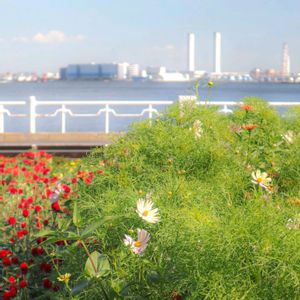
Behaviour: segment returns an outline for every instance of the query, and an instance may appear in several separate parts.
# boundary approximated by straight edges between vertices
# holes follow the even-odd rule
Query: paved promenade
[[[48,150],[48,152],[64,154],[71,153],[74,155],[78,154],[78,155],[89,152],[91,148],[102,146],[109,144],[121,134],[117,133],[111,133],[107,134],[103,133],[85,132],[77,133],[79,132],[58,133],[40,132],[38,133],[4,133],[0,134],[0,153],[5,154],[15,154],[32,148]]]

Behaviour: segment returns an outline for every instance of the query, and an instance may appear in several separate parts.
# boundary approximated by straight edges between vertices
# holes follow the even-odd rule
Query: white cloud
[[[67,38],[64,32],[58,31],[52,30],[54,31],[50,31],[46,34],[38,33],[37,34],[33,36],[32,40],[35,42],[40,43],[56,43],[65,42]]]
[[[26,37],[15,37],[11,39],[11,42],[16,43],[26,43],[30,41],[30,39]]]
[[[73,40],[78,41],[83,41],[85,38],[83,35],[79,34],[75,36],[74,36]]]
[[[35,34],[32,39],[34,42],[41,43],[62,43],[68,41],[80,41],[84,40],[84,36],[82,35],[71,36],[67,36],[64,32],[55,30],[52,30],[45,34],[39,33]]]

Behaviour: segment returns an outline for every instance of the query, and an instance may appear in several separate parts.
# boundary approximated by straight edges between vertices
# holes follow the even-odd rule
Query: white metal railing
[[[66,133],[66,113],[72,117],[97,117],[104,113],[105,115],[105,133],[110,133],[110,114],[116,117],[132,118],[133,117],[141,117],[148,113],[148,119],[153,119],[154,114],[158,116],[160,113],[154,106],[170,105],[173,104],[173,101],[92,101],[88,100],[82,101],[37,101],[35,97],[31,95],[30,100],[30,133],[36,133],[36,119],[43,117],[54,117],[60,113],[61,113],[61,133]],[[116,106],[148,106],[139,113],[118,113],[113,107]],[[95,113],[75,113],[70,109],[66,106],[97,106],[102,107]],[[60,106],[60,108],[56,109],[54,113],[39,114],[35,111],[37,106]]]
[[[239,106],[243,105],[243,102],[239,101],[196,101],[198,99],[194,96],[184,95],[183,96],[179,96],[179,102],[195,101],[197,105],[218,106],[224,107],[219,111],[221,112],[228,113],[232,113],[232,110],[227,107],[232,106]],[[298,106],[300,105],[300,101],[280,101],[276,102],[268,102],[269,105],[275,107],[283,107]]]
[[[10,117],[23,118],[29,118],[29,129],[30,133],[36,133],[37,129],[37,125],[36,122],[38,118],[50,118],[61,114],[61,133],[66,133],[66,116],[75,117],[99,117],[104,113],[105,126],[105,133],[110,133],[110,115],[120,118],[127,118],[142,117],[146,114],[151,123],[151,119],[155,116],[159,116],[161,112],[155,107],[172,105],[174,101],[111,101],[93,101],[89,100],[59,101],[38,101],[33,95],[29,99],[29,114],[11,113],[12,112],[5,107],[10,106],[22,106],[27,107],[27,101],[0,101],[0,133],[5,133],[4,122],[4,116],[5,114]],[[209,101],[207,102],[201,101],[195,103],[198,105],[219,106],[223,108],[219,112],[227,113],[231,113],[232,111],[229,107],[239,106],[243,104],[242,102],[226,101]],[[98,110],[94,113],[74,113],[69,106],[99,106]],[[121,113],[116,111],[116,106],[138,107],[139,106],[143,107],[139,113]],[[300,102],[286,101],[288,102],[269,102],[269,106],[280,107],[287,107],[300,105]],[[49,106],[59,106],[52,113],[37,113],[37,107],[46,107]],[[179,96],[179,103],[183,103],[187,101],[194,101],[197,99],[193,96]]]
[[[4,133],[5,132],[4,123],[4,114],[6,114],[10,117],[16,117],[20,118],[27,117],[27,115],[25,114],[15,114],[11,113],[11,111],[4,107],[7,106],[19,106],[26,105],[26,101],[0,101],[0,133]]]

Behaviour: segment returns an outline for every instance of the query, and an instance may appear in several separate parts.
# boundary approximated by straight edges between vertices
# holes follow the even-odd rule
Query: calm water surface
[[[177,100],[179,95],[184,95],[193,94],[193,83],[168,83],[146,82],[105,82],[91,81],[73,82],[55,81],[57,82],[37,83],[12,83],[0,84],[0,100],[28,100],[29,96],[34,95],[39,100]],[[247,96],[255,96],[260,97],[268,101],[300,101],[300,84],[282,84],[260,83],[221,83],[215,85],[211,91],[210,100],[219,101],[238,101]],[[104,120],[103,116],[89,119],[83,118],[72,118],[67,116],[67,131],[102,131],[104,127]],[[5,117],[5,131],[19,131],[23,132],[28,131],[28,119],[14,119]],[[44,119],[38,119],[38,131],[60,131],[60,115],[54,118]],[[113,116],[111,130],[123,130],[134,120],[124,119],[114,119]],[[75,107],[70,108],[75,112],[89,112],[94,113],[100,107],[82,107],[79,109]],[[52,112],[58,107],[48,107],[46,108],[39,108],[38,112]],[[27,112],[29,108],[13,108],[12,112]],[[200,90],[200,96],[204,99],[207,89],[204,85]],[[116,110],[121,113],[130,111],[120,107],[116,107]],[[135,108],[131,108],[130,112],[139,112]]]

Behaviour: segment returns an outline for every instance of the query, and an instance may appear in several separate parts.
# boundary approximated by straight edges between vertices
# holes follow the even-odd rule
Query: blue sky
[[[222,35],[222,70],[227,71],[247,71],[253,67],[270,68],[280,68],[282,42],[289,43],[292,71],[300,71],[300,0],[242,0],[129,0],[39,0],[0,0],[0,72],[11,71],[55,71],[61,66],[72,63],[127,61],[133,63],[139,63],[143,66],[152,65],[164,65],[170,69],[184,70],[186,68],[187,38],[188,32],[194,32],[196,36],[196,58],[197,68],[210,71],[212,67],[213,39],[213,31],[219,31]]]

